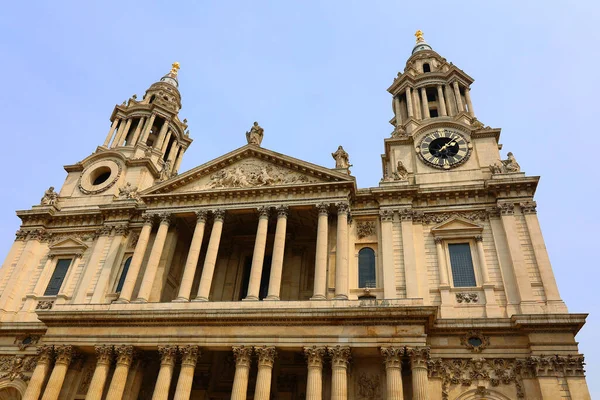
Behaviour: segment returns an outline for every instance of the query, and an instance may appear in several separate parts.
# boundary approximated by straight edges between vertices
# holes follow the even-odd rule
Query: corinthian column
[[[177,353],[178,350],[176,346],[158,346],[158,351],[161,357],[161,364],[155,387],[152,400],[167,400]]]
[[[275,347],[270,347],[264,346],[262,347],[255,347],[254,349],[258,357],[258,370],[254,398],[256,400],[269,400],[270,398],[271,381],[272,375],[272,370],[276,353]]]
[[[439,84],[438,86],[437,84],[438,103],[440,111],[440,115],[443,116],[447,116],[448,114],[446,109],[446,105],[443,92],[443,89],[441,84]]]
[[[259,214],[259,218],[256,236],[252,262],[247,294],[246,298],[243,300],[259,300],[259,295],[266,242],[270,207],[260,207],[258,210]]]
[[[144,214],[143,216],[144,224],[138,239],[129,269],[126,276],[125,281],[118,300],[116,301],[119,303],[128,303],[131,299],[133,292],[140,270],[141,266],[147,247],[154,219],[154,215],[150,214]]]
[[[430,115],[428,101],[426,92],[426,88],[422,87],[420,90],[421,94],[422,102],[423,111],[422,109],[423,114],[423,118],[430,118]]]
[[[233,346],[233,352],[236,364],[236,368],[233,383],[231,400],[246,400],[247,396],[247,390],[249,373],[251,362],[252,348],[241,346]]]
[[[60,392],[69,366],[75,352],[72,346],[67,345],[65,346],[61,346],[55,347],[55,355],[56,357],[55,364],[46,387],[42,400],[57,400]]]
[[[345,203],[337,203],[338,210],[337,227],[336,250],[335,291],[335,299],[348,300],[348,222],[349,206]]]
[[[427,366],[427,362],[429,359],[429,354],[430,350],[429,347],[422,347],[418,348],[407,349],[407,353],[410,357],[411,368],[412,372],[412,380],[413,400],[429,400],[429,387]]]
[[[120,345],[122,346],[115,347],[116,365],[106,398],[106,400],[122,400],[126,382],[129,373],[129,369],[134,356],[134,350],[133,346]]]
[[[199,346],[186,346],[179,349],[182,357],[180,372],[176,389],[174,400],[189,400],[190,398],[194,374],[195,366],[200,355]]]
[[[200,281],[197,296],[193,301],[208,301],[218,254],[219,247],[225,215],[225,210],[215,210],[213,212],[214,220],[210,238]]]
[[[280,300],[280,291],[283,265],[286,236],[286,228],[289,209],[287,206],[281,206],[276,209],[278,214],[274,244],[268,292],[268,297],[264,300]]]
[[[159,214],[160,224],[152,248],[136,301],[137,302],[147,302],[149,298],[156,275],[164,247],[167,234],[172,218],[171,214],[167,213]]]
[[[117,126],[119,122],[119,118],[115,118],[112,124],[108,134],[103,145],[104,147],[108,147],[111,140],[113,136],[114,131]]]
[[[404,354],[404,348],[386,347],[381,347],[381,354],[384,358],[384,362],[386,370],[386,400],[404,400],[403,392],[401,371],[402,363],[401,358]]]
[[[350,348],[347,346],[337,346],[327,348],[330,358],[331,356],[332,374],[331,400],[347,400],[347,369],[350,358]]]
[[[205,228],[207,213],[204,209],[196,212],[197,221],[188,254],[179,290],[178,297],[173,301],[178,302],[185,302],[189,301],[193,281],[195,274],[203,239]]]
[[[101,345],[103,346],[95,346],[96,357],[97,359],[96,368],[86,395],[86,400],[101,400],[103,393],[104,387],[110,367],[113,356],[113,347],[111,346]]]
[[[326,294],[327,255],[328,251],[327,247],[328,235],[328,213],[329,205],[325,203],[317,204],[318,214],[318,220],[316,246],[315,266],[314,285],[314,292],[311,300],[326,300]]]
[[[44,345],[37,348],[37,364],[28,385],[25,393],[23,396],[23,400],[38,400],[44,383],[51,365],[53,353],[53,346]]]
[[[308,370],[306,392],[306,400],[322,400],[322,378],[323,360],[325,353],[325,347],[320,347],[314,346],[312,347],[304,347],[304,352],[307,360]]]
[[[407,87],[405,91],[407,106],[407,113],[409,118],[414,116],[413,109],[412,101],[412,97],[411,88],[409,87]]]
[[[464,108],[460,92],[459,85],[457,81],[454,81],[453,84],[454,92],[457,106],[458,112],[462,112],[465,111]]]

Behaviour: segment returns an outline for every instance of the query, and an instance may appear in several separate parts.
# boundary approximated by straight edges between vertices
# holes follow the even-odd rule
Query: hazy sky
[[[386,90],[409,57],[416,29],[422,29],[430,46],[475,79],[471,92],[476,115],[484,124],[502,128],[503,155],[512,150],[526,174],[542,176],[536,197],[539,216],[561,293],[572,313],[592,313],[577,338],[587,361],[587,375],[593,398],[600,395],[600,348],[598,344],[599,315],[597,210],[600,133],[595,119],[600,106],[600,93],[598,84],[600,3],[591,1],[463,1],[251,1],[143,2],[103,1],[5,2],[0,13],[0,75],[3,79],[0,109],[4,117],[2,123],[3,195],[0,199],[0,258],[7,254],[20,222],[13,211],[37,204],[48,186],[61,187],[66,174],[61,166],[81,161],[105,140],[113,107],[135,94],[139,95],[168,71],[173,61],[181,62],[179,78],[183,107],[179,117],[188,119],[194,142],[184,157],[182,172],[245,144],[245,132],[256,119],[265,130],[263,147],[328,167],[335,166],[330,154],[341,144],[348,152],[360,187],[376,186],[380,180],[383,139],[391,134],[391,96]]]

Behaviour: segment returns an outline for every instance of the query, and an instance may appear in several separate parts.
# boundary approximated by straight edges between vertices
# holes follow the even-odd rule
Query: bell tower
[[[135,94],[127,101],[115,106],[110,118],[112,122],[104,143],[91,155],[76,164],[64,166],[69,174],[60,192],[63,205],[69,205],[67,198],[89,197],[93,194],[97,200],[104,196],[119,197],[125,192],[127,196],[134,196],[138,192],[176,175],[185,152],[191,143],[186,119],[180,120],[178,114],[181,107],[181,97],[178,87],[178,72],[180,65],[176,61],[168,73],[148,88],[140,101]],[[105,203],[106,199],[97,201]]]
[[[500,163],[499,140],[500,130],[484,126],[475,116],[470,91],[473,78],[438,54],[424,39],[423,32],[416,31],[416,43],[402,73],[400,71],[387,91],[392,94],[393,118],[389,121],[394,127],[391,137],[385,140],[385,153],[382,157],[383,171],[382,186],[414,184],[424,186],[470,185],[490,178],[490,166]]]

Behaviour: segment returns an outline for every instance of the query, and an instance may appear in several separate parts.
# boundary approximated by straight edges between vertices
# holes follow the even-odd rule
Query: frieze
[[[17,336],[14,342],[18,347],[21,352],[29,346],[32,346],[36,345],[39,341],[41,336],[37,335],[27,335],[23,336]]]
[[[35,357],[29,356],[0,356],[0,378],[7,378],[12,381],[16,379],[20,379],[25,381],[30,380],[28,376],[24,375],[24,373],[32,372],[35,367],[36,363]]]
[[[580,355],[572,356],[573,355],[561,356],[558,355],[548,356],[541,355],[528,357],[524,362],[524,374],[529,377],[548,376],[585,376],[584,361],[584,356]]]
[[[357,235],[359,239],[361,239],[375,235],[376,231],[375,221],[360,221],[362,222],[357,222],[356,227]]]
[[[436,224],[444,222],[452,218],[457,217],[463,218],[472,221],[485,221],[488,217],[488,213],[484,210],[477,210],[473,211],[462,211],[452,212],[430,213],[423,214],[422,221],[425,224]]]

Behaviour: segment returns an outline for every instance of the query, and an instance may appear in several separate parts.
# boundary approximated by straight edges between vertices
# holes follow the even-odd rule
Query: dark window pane
[[[133,257],[129,257],[126,261],[123,268],[120,278],[117,285],[116,292],[116,293],[120,293],[124,284],[132,258]]]
[[[376,287],[375,260],[375,252],[370,248],[364,248],[359,251],[358,264],[359,262],[359,288],[372,288]]]
[[[57,295],[63,282],[67,272],[72,260],[70,259],[59,259],[57,263],[54,271],[45,292],[44,291],[44,296],[53,296]]]
[[[469,243],[461,243],[459,244],[450,244],[448,245],[454,284],[455,287],[471,287],[476,286],[476,282]]]

